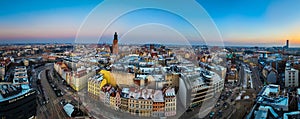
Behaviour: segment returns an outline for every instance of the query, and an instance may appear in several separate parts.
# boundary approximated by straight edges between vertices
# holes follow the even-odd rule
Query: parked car
[[[55,93],[57,97],[59,97],[63,96],[63,94],[60,89],[57,89],[56,91],[55,89]]]
[[[222,115],[222,110],[219,110],[218,113],[218,115],[221,119]]]
[[[209,116],[211,118],[214,116],[215,112],[211,112]]]
[[[50,85],[52,88],[56,88],[57,86],[53,83],[50,84]]]
[[[67,85],[67,82],[64,80],[62,80],[62,84],[65,85]]]
[[[64,106],[67,102],[66,101],[65,99],[61,99],[60,102],[60,104]]]

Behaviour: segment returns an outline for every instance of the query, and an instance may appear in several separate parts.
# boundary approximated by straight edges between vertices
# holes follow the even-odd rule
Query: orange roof
[[[55,64],[62,65],[62,62],[58,62]]]

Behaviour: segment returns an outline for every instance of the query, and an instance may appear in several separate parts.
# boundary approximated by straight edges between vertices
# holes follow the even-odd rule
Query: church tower
[[[113,42],[113,47],[112,45],[113,49],[112,47],[112,53],[116,55],[118,54],[118,36],[117,32],[115,32]]]

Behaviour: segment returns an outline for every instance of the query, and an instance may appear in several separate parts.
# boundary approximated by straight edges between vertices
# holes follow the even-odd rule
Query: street
[[[259,90],[260,91],[263,86],[263,84],[261,80],[260,81],[260,76],[259,71],[257,66],[255,67],[251,67],[250,65],[251,71],[252,69],[253,81],[252,79],[254,87],[254,88],[258,94]]]
[[[44,95],[49,98],[48,103],[41,105],[41,103],[38,103],[38,107],[37,118],[40,119],[46,119],[63,118],[67,118],[67,116],[64,111],[62,107],[59,103],[60,98],[57,97],[51,87],[46,78],[46,74],[45,70],[50,68],[52,67],[47,66],[43,66],[36,69],[35,70],[36,73],[33,76],[33,82],[35,82],[39,77],[40,79]],[[39,93],[38,97],[42,97],[43,96],[39,96],[43,93]],[[42,92],[40,89],[39,92]]]

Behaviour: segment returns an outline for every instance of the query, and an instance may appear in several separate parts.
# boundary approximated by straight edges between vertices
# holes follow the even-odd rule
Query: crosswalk
[[[42,112],[46,112],[47,110],[46,106],[41,106],[39,110]]]

